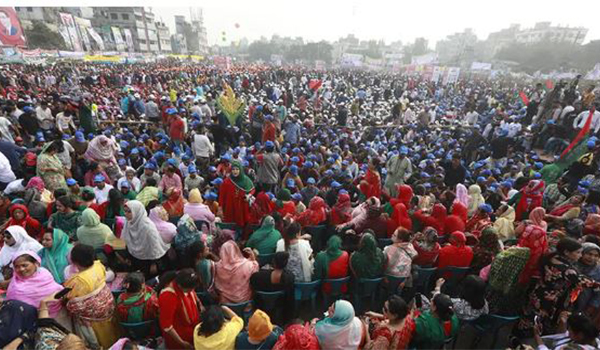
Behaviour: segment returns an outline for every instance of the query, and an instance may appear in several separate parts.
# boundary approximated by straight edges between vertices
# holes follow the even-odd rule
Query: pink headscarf
[[[538,226],[545,230],[547,229],[547,224],[544,220],[546,212],[544,208],[542,207],[537,207],[531,211],[529,215],[529,219],[533,224]]]
[[[101,135],[96,137],[90,142],[86,151],[84,155],[85,158],[91,161],[113,163],[111,164],[116,164],[115,153],[117,148],[113,140],[109,138],[104,135]]]
[[[164,208],[160,206],[158,206],[150,210],[149,218],[155,225],[162,239],[166,243],[171,243],[171,242],[177,233],[177,229],[176,225],[164,220],[163,217],[166,216],[168,217],[168,214]]]
[[[221,259],[216,265],[216,270],[215,287],[219,290],[221,298],[221,302],[230,302],[237,303],[246,301],[252,299],[252,291],[249,283],[251,275],[259,270],[259,264],[255,261],[251,261],[245,258],[237,245],[234,241],[227,241],[221,246],[219,254]]]
[[[26,186],[26,189],[33,188],[37,189],[40,193],[44,191],[45,187],[44,181],[43,181],[41,177],[39,177],[35,176],[37,177],[32,177],[29,181]]]
[[[470,197],[468,193],[468,189],[462,184],[457,184],[456,187],[456,197],[454,201],[454,203],[460,203],[467,207],[469,203]]]
[[[40,302],[51,294],[61,291],[63,287],[55,281],[51,273],[46,269],[40,266],[41,262],[41,258],[34,252],[30,251],[22,251],[15,254],[12,259],[13,263],[19,256],[28,255],[34,258],[37,262],[37,271],[31,276],[24,278],[15,273],[7,289],[7,300],[18,300],[35,307],[39,308]],[[48,303],[50,317],[56,317],[61,308],[60,301]]]

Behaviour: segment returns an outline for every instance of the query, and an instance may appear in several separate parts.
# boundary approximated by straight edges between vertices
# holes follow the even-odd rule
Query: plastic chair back
[[[152,337],[153,335],[157,334],[156,329],[156,320],[149,320],[144,322],[134,323],[127,323],[121,322],[120,324],[127,334],[129,339],[136,340],[140,340]]]
[[[297,305],[298,304],[303,301],[310,300],[311,302],[312,312],[314,313],[316,309],[316,302],[317,294],[322,280],[316,280],[311,282],[294,282],[294,297]],[[295,309],[298,310],[298,308]]]
[[[419,292],[424,295],[428,295],[430,291],[431,281],[432,276],[436,275],[437,269],[436,267],[430,268],[426,268],[415,265],[411,268],[413,268],[417,275],[417,276],[413,283],[413,287]]]
[[[388,294],[390,295],[394,294],[398,294],[400,293],[402,289],[401,284],[406,281],[406,277],[398,277],[391,275],[387,275],[386,273],[385,278],[387,280],[388,286]]]
[[[281,310],[283,305],[277,303],[282,301],[285,295],[284,291],[267,292],[265,291],[256,291],[255,294],[258,300],[254,300],[257,302],[260,300],[262,308],[264,308],[264,311],[271,315],[273,317],[275,317],[275,312]]]
[[[220,305],[226,306],[232,310],[234,312],[246,322],[251,311],[252,310],[247,307],[251,305],[252,301],[253,300],[249,300],[244,302],[238,303],[223,303]]]
[[[359,278],[356,282],[356,289],[354,293],[353,292],[354,297],[355,307],[358,313],[361,313],[363,309],[363,305],[362,304],[363,298],[369,297],[371,310],[376,309],[375,304],[378,299],[379,292],[379,288],[384,278],[377,278],[371,279],[363,278]]]
[[[518,316],[504,316],[493,314],[488,314],[481,316],[475,320],[468,322],[477,332],[476,336],[471,347],[478,345],[483,338],[491,334],[492,338],[491,344],[489,344],[491,348],[495,348],[498,338],[500,330],[504,327],[516,322],[521,318]]]

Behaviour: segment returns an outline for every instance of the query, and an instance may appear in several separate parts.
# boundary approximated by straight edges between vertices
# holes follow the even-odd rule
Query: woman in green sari
[[[384,254],[378,246],[372,233],[364,233],[360,241],[358,250],[351,255],[351,263],[350,268],[356,278],[366,278],[371,279],[381,277],[383,273],[385,258]]]
[[[57,154],[64,150],[64,146],[61,140],[57,140],[45,145],[37,159],[37,175],[43,179],[46,188],[51,192],[59,188],[67,188],[65,177],[65,169]]]
[[[318,253],[315,259],[313,280],[320,279],[335,279],[347,277],[349,273],[349,254],[341,249],[342,241],[340,237],[335,235],[328,239],[326,250]],[[328,282],[323,285],[323,291],[328,294],[331,290],[331,287]],[[342,288],[342,293],[346,292],[347,287],[345,284]]]
[[[60,196],[56,201],[56,213],[52,214],[48,223],[48,227],[52,229],[57,228],[65,232],[69,237],[70,241],[77,241],[76,233],[78,228],[81,224],[81,213],[74,210],[75,204],[69,195]]]
[[[260,256],[261,255],[274,254],[276,249],[277,243],[282,237],[280,232],[275,228],[275,221],[272,216],[267,215],[263,220],[261,227],[252,234],[246,244],[246,248],[247,247],[258,250]]]
[[[110,228],[106,224],[102,223],[98,214],[93,209],[87,208],[81,214],[81,225],[76,232],[77,239],[79,243],[89,245],[96,249],[102,248],[108,242],[116,240],[116,238]]]
[[[439,289],[436,289],[431,304],[431,310],[423,313],[415,320],[416,328],[413,343],[418,349],[442,349],[445,342],[457,336],[459,329],[459,321],[453,310],[453,303],[449,296],[439,293]]]
[[[43,249],[39,251],[38,255],[41,257],[42,261],[41,266],[50,271],[56,282],[60,284],[64,283],[64,270],[69,264],[67,257],[73,245],[69,243],[69,238],[66,233],[59,229],[54,229],[53,231],[47,232],[43,235],[42,240]]]

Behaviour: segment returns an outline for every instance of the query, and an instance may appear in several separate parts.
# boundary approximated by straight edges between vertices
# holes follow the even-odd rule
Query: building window
[[[118,15],[116,13],[112,13],[110,14],[111,20],[118,20]]]
[[[129,20],[129,14],[128,14],[122,13],[124,14],[121,14],[123,20]]]
[[[27,11],[29,12],[33,12],[33,8],[31,7],[27,7]]]

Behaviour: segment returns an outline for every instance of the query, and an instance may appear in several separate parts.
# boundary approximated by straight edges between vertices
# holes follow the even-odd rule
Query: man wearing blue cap
[[[404,184],[412,175],[412,161],[407,157],[408,149],[406,146],[401,146],[399,154],[393,155],[386,163],[387,174],[384,185],[390,196],[396,197],[398,185]]]
[[[215,149],[212,143],[206,134],[206,129],[202,126],[197,126],[196,131],[192,137],[192,149],[193,153],[196,158],[196,163],[200,168],[201,170],[205,171],[209,163],[211,156],[215,153]]]
[[[97,204],[101,204],[107,201],[108,199],[109,191],[114,188],[113,187],[112,185],[106,184],[104,175],[98,175],[94,176],[94,192]]]
[[[280,169],[283,165],[283,161],[280,155],[275,152],[275,144],[271,141],[265,141],[265,148],[266,152],[259,152],[256,158],[258,164],[257,177],[257,183],[261,186],[262,190],[274,192],[279,181]]]
[[[319,190],[316,186],[316,181],[315,179],[311,177],[312,178],[308,178],[306,187],[304,187],[301,191],[301,192],[303,199],[303,203],[307,206],[312,198],[318,195],[319,191]]]
[[[156,170],[156,164],[150,161],[149,161],[145,163],[144,168],[144,173],[140,176],[141,186],[144,187],[146,186],[147,179],[152,178],[154,179],[156,184],[158,184],[159,183],[161,179],[159,175],[155,172]]]
[[[200,190],[204,182],[204,180],[202,177],[198,176],[198,172],[196,167],[194,164],[190,164],[188,168],[188,176],[185,178],[184,183],[184,187],[185,191],[189,193],[192,189],[198,189]]]

